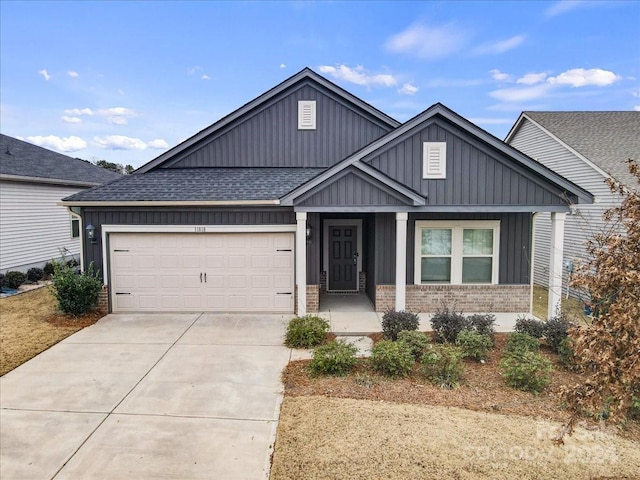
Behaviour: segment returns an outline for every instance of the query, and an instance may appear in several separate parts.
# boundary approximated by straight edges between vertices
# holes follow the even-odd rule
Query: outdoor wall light
[[[311,241],[312,229],[311,225],[307,224],[306,229],[306,238],[307,242],[309,242]]]
[[[92,224],[88,224],[85,228],[87,235],[87,239],[91,241],[91,243],[95,243],[97,242],[96,235],[96,229]]]

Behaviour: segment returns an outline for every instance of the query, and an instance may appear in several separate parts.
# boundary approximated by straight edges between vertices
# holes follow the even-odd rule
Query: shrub
[[[0,273],[0,289],[4,287],[5,285],[5,275],[2,273]]]
[[[545,325],[545,338],[546,342],[555,352],[559,352],[560,345],[568,336],[568,330],[574,326],[572,321],[567,317],[565,313],[560,313],[549,319],[547,321]]]
[[[35,267],[30,269],[27,272],[27,279],[31,282],[35,283],[42,279],[44,275],[43,269]]]
[[[475,314],[468,317],[468,319],[471,324],[473,330],[479,334],[489,336],[493,343],[493,337],[495,332],[494,325],[496,320],[494,314]]]
[[[422,332],[416,331],[410,331],[404,330],[399,332],[397,337],[398,341],[401,341],[408,345],[415,360],[420,361],[422,355],[425,348],[429,343],[429,337]]]
[[[330,326],[328,321],[320,317],[312,315],[305,315],[307,316],[293,318],[289,323],[286,334],[285,341],[285,345],[291,348],[310,348],[322,344],[325,340],[326,334],[329,330]]]
[[[421,362],[421,373],[434,383],[444,388],[453,388],[457,386],[464,372],[464,365],[462,361],[462,353],[458,347],[447,345],[429,345],[425,350]]]
[[[516,321],[516,324],[514,330],[518,333],[528,334],[529,335],[536,338],[542,338],[545,333],[545,322],[532,318],[523,317],[519,316]]]
[[[372,349],[370,360],[371,364],[375,370],[382,374],[393,377],[400,376],[407,376],[411,371],[415,362],[411,350],[410,346],[403,342],[396,342],[389,340],[383,340],[375,345]]]
[[[445,306],[442,310],[438,309],[431,319],[431,323],[435,341],[441,343],[447,342],[451,343],[455,342],[457,336],[463,329],[471,329],[472,327],[470,319],[463,316],[462,313],[458,313]]]
[[[558,346],[557,352],[561,362],[564,367],[568,370],[573,371],[577,371],[581,369],[577,361],[574,350],[575,341],[571,337],[567,337],[562,340]]]
[[[336,375],[345,375],[352,369],[356,362],[357,347],[342,340],[333,340],[321,346],[314,350],[312,359],[309,366],[313,374]]]
[[[456,336],[456,344],[461,350],[463,358],[471,358],[477,361],[485,359],[488,351],[493,345],[491,338],[487,335],[478,333],[476,331],[464,329]]]
[[[414,313],[403,311],[397,311],[390,309],[384,313],[382,321],[382,328],[385,339],[396,340],[399,332],[404,331],[414,331],[418,329],[419,323],[419,317]]]
[[[5,275],[4,280],[5,286],[12,289],[16,289],[26,281],[27,277],[23,272],[15,271],[8,271]]]
[[[525,333],[516,332],[509,335],[504,352],[508,355],[518,354],[527,351],[535,353],[538,353],[540,349],[539,339],[529,334]]]
[[[539,353],[528,351],[521,351],[506,357],[500,362],[500,367],[507,381],[510,386],[517,389],[534,393],[540,393],[547,386],[551,383],[551,376],[552,366],[551,362]]]
[[[99,295],[102,289],[102,282],[93,269],[93,261],[89,266],[86,272],[80,274],[76,273],[75,268],[64,263],[56,263],[54,265],[54,274],[52,278],[52,285],[53,293],[58,303],[59,308],[62,312],[76,316],[83,314],[97,306]]]
[[[45,277],[51,277],[54,273],[54,266],[52,262],[48,262],[44,265],[43,270]]]

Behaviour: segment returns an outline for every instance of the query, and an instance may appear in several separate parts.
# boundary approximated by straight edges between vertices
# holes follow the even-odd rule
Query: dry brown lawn
[[[97,312],[91,312],[83,317],[73,318],[56,312],[56,303],[48,287],[44,287],[16,295],[0,299],[0,377],[68,336],[98,320],[104,314]]]
[[[548,289],[534,284],[533,301],[533,315],[541,319],[547,319]],[[584,313],[584,303],[572,297],[566,299],[563,294],[561,302],[563,311],[567,313],[572,318],[579,320],[587,320],[588,318]]]
[[[507,339],[507,334],[496,334],[496,349],[491,351],[485,364],[467,361],[463,380],[457,389],[446,390],[431,384],[415,372],[408,378],[392,380],[377,374],[362,360],[353,373],[344,377],[311,377],[308,372],[308,360],[291,362],[283,373],[285,396],[276,440],[271,479],[383,479],[545,479],[640,478],[640,422],[631,422],[622,428],[609,427],[606,434],[592,421],[586,418],[581,423],[581,430],[572,437],[565,437],[566,446],[556,447],[549,439],[567,417],[557,393],[560,386],[579,382],[582,375],[564,370],[555,354],[543,347],[541,353],[554,363],[551,386],[538,396],[508,387],[497,368]],[[372,335],[376,341],[382,335]]]

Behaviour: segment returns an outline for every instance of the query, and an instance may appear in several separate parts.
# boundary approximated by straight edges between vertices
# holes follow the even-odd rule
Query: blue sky
[[[522,110],[640,110],[640,1],[562,1],[338,2],[169,2],[78,2],[1,0],[0,5],[0,99],[2,132],[72,156],[140,166],[307,66],[402,122],[439,101],[502,139]]]

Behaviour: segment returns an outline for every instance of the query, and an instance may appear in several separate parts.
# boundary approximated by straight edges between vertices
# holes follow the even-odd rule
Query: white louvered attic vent
[[[442,179],[446,178],[446,142],[423,142],[423,179]]]
[[[316,102],[308,100],[302,100],[298,102],[298,129],[303,130],[316,130]]]

